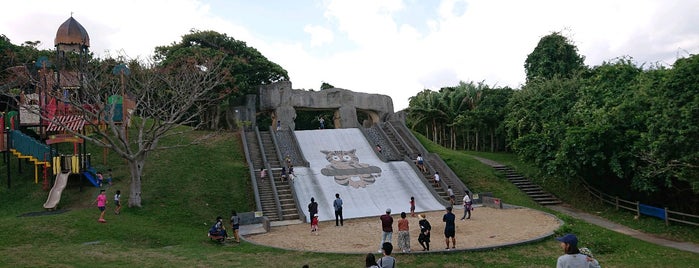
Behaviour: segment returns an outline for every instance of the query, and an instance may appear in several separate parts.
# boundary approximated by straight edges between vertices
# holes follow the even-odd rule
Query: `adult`
[[[401,248],[401,249],[403,253],[407,253],[411,252],[410,246],[409,223],[405,216],[407,216],[405,212],[401,212],[401,219],[398,220],[398,247]]]
[[[339,193],[336,193],[335,196],[336,198],[333,203],[334,211],[335,209],[336,226],[343,226],[343,213],[342,215],[343,202],[341,198],[340,197]]]
[[[396,259],[393,257],[391,255],[393,248],[392,244],[389,242],[384,242],[382,246],[383,257],[378,260],[377,263],[380,268],[394,268],[396,263]]]
[[[464,210],[464,214],[461,219],[462,221],[466,219],[470,219],[471,215],[472,205],[472,201],[470,197],[470,192],[467,190],[466,190],[464,195],[463,202]],[[467,216],[468,214],[468,218]]]
[[[368,268],[379,268],[379,267],[376,261],[374,254],[370,253],[369,252],[366,256],[365,261],[365,267]]]
[[[218,216],[214,225],[210,228],[209,233],[212,236],[220,236],[224,239],[228,238],[227,237],[227,233],[225,229],[225,227],[222,222],[222,217]]]
[[[419,220],[420,234],[418,238],[418,241],[423,248],[423,251],[429,251],[430,240],[431,232],[431,226],[429,222],[426,218],[424,214],[419,214],[421,215],[418,215]]]
[[[231,215],[232,213],[231,219],[230,217],[230,222],[233,232],[235,240],[238,243],[240,243],[239,232],[240,224],[240,220],[241,220],[236,211],[237,210],[232,210]]]
[[[446,212],[446,213],[443,217],[443,222],[445,222],[445,227],[444,231],[446,247],[447,250],[450,249],[449,245],[450,238],[452,242],[452,247],[450,248],[454,249],[456,241],[455,236],[455,216],[452,212],[452,207],[447,207]]]
[[[385,242],[392,242],[392,236],[393,230],[392,226],[393,222],[393,219],[390,214],[391,214],[391,209],[390,208],[386,209],[385,214],[380,217],[382,229],[382,233],[381,242],[379,246],[379,251],[380,253]]]
[[[573,234],[567,234],[563,236],[555,239],[561,242],[560,246],[565,254],[557,258],[557,268],[580,267],[600,267],[599,262],[595,259],[591,257],[581,253],[577,246],[578,242],[577,237]]]
[[[318,214],[318,203],[316,202],[315,201],[314,197],[312,197],[309,204],[308,203],[309,219],[309,223],[313,216]]]
[[[324,119],[321,115],[318,120],[319,120],[320,128],[320,129],[324,129],[325,127],[325,123],[324,125],[325,121]]]

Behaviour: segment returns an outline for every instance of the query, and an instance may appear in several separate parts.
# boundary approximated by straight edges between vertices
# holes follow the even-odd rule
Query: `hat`
[[[391,213],[391,209],[389,208],[387,208],[386,211],[386,213]]]
[[[584,248],[586,247],[579,249],[580,253],[585,255],[591,258],[595,258],[593,256],[593,254],[589,248]]]
[[[578,241],[577,237],[573,234],[567,234],[563,236],[555,239],[557,240],[564,243],[569,244],[572,246],[577,246]]]
[[[419,219],[425,219],[425,215],[424,214],[420,214],[418,215]]]
[[[313,214],[313,217],[318,217],[318,214]]]

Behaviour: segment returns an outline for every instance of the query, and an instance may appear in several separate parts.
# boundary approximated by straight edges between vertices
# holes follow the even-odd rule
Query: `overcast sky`
[[[0,25],[0,34],[4,34],[15,44],[39,40],[43,49],[52,49],[57,28],[71,15],[87,29],[91,40],[90,50],[99,56],[123,54],[133,58],[152,55],[155,47],[177,42],[192,29],[216,31],[245,42],[288,71],[294,89],[318,89],[323,81],[338,87],[360,92],[387,94],[392,97],[396,111],[408,107],[408,98],[423,90],[457,85],[459,81],[482,81],[489,85],[519,88],[525,79],[523,64],[541,37],[557,31],[570,38],[578,48],[588,66],[594,66],[621,56],[631,56],[639,64],[659,63],[670,66],[677,58],[699,53],[699,0],[641,0],[625,1],[603,0],[570,1],[560,0],[465,0],[293,0],[246,1],[242,0],[156,0],[84,1],[72,0],[50,1],[22,0],[4,2]]]

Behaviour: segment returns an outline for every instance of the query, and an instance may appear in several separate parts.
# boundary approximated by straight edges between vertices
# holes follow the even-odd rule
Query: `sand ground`
[[[457,217],[456,228],[456,250],[464,250],[510,244],[538,238],[551,234],[562,224],[557,218],[547,213],[527,208],[516,208],[500,209],[485,207],[477,207],[473,212],[470,220],[463,221],[459,220],[463,214],[463,210],[458,208],[454,211]],[[377,252],[381,239],[381,230],[380,213],[374,217],[344,220],[344,226],[336,227],[334,220],[320,222],[318,235],[313,235],[310,231],[310,224],[306,223],[273,227],[269,233],[246,236],[245,239],[254,243],[281,248],[304,251],[347,253],[360,253]],[[432,226],[432,231],[430,247],[431,251],[445,250],[444,227],[442,220],[445,211],[422,212]],[[408,214],[410,233],[410,244],[413,252],[423,252],[417,240],[419,232],[418,217],[412,217]],[[398,253],[402,250],[397,248],[397,225],[400,215],[393,215],[394,221],[394,232],[393,236],[394,252]]]

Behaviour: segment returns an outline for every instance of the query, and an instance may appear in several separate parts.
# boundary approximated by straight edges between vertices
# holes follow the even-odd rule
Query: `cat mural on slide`
[[[333,176],[336,183],[346,186],[351,186],[355,188],[365,187],[375,182],[376,178],[380,176],[382,171],[381,168],[364,163],[360,163],[359,159],[355,153],[357,149],[353,149],[348,151],[319,151],[325,155],[327,161],[331,163],[321,170],[321,174],[328,176]]]

